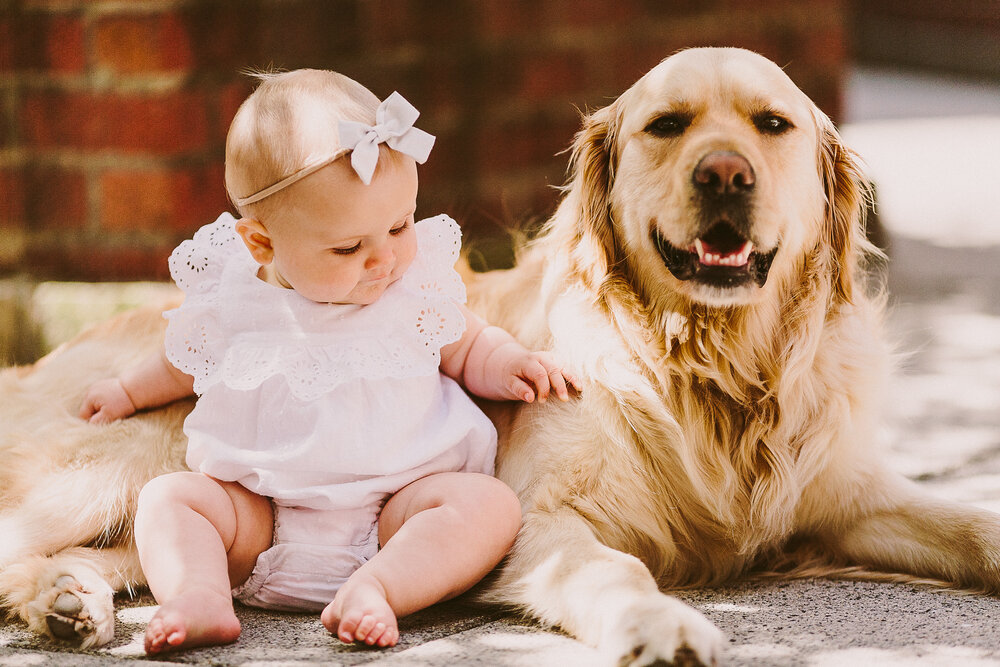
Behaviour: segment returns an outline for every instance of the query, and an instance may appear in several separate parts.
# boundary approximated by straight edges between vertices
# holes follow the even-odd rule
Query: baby
[[[79,414],[94,423],[105,423],[195,393],[200,397],[185,424],[190,470],[158,477],[142,488],[135,517],[135,540],[147,582],[160,606],[145,632],[146,653],[234,641],[241,632],[231,599],[264,608],[320,611],[322,624],[344,641],[391,647],[398,641],[397,618],[466,591],[502,559],[520,527],[520,506],[513,492],[492,476],[497,436],[491,423],[459,386],[488,399],[544,400],[551,392],[566,401],[572,378],[547,354],[527,351],[505,331],[488,325],[465,308],[465,287],[454,269],[460,246],[459,226],[444,214],[414,223],[418,163],[426,159],[434,138],[412,126],[419,113],[396,92],[383,102],[354,80],[329,71],[301,70],[267,75],[236,113],[226,141],[226,188],[242,218],[223,215],[180,245],[170,257],[171,275],[186,294],[183,306],[169,312],[164,353],[89,389]]]

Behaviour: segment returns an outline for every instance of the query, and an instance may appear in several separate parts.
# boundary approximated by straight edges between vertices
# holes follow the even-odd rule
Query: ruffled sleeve
[[[418,242],[418,253],[412,265],[401,281],[406,292],[418,297],[419,308],[413,323],[416,337],[426,346],[438,350],[443,346],[460,338],[465,329],[465,319],[457,305],[466,303],[466,288],[455,268],[461,249],[461,232],[456,222],[445,214],[419,221],[416,227]]]
[[[235,218],[228,213],[223,213],[212,223],[204,226],[197,231],[193,238],[183,242],[171,253],[168,264],[171,276],[178,286],[187,294],[207,292],[217,287],[225,265],[234,254],[246,252],[245,247],[235,231]]]
[[[227,331],[220,320],[219,305],[219,291],[227,265],[242,258],[253,261],[235,230],[236,219],[228,213],[223,213],[214,222],[199,229],[192,239],[184,241],[171,254],[167,263],[172,277],[185,294],[185,301],[179,308],[163,313],[168,320],[165,338],[166,357],[174,366],[194,378],[194,391],[199,394],[217,378],[227,343]]]

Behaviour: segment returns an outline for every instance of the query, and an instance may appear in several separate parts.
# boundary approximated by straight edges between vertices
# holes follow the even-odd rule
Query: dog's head
[[[807,266],[829,277],[833,298],[851,300],[856,247],[859,241],[866,183],[831,122],[772,61],[743,49],[703,48],[682,51],[661,62],[613,103],[587,117],[573,147],[573,177],[567,202],[578,208],[579,237],[592,240],[608,274],[622,274],[651,300],[665,293],[711,308],[757,303],[768,292],[797,281]]]

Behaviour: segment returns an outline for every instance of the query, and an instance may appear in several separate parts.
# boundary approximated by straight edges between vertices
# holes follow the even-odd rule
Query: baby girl
[[[488,399],[543,400],[551,393],[566,401],[572,379],[548,354],[526,350],[505,331],[488,325],[464,307],[465,289],[454,267],[460,247],[459,226],[445,215],[414,222],[418,169],[429,153],[434,138],[412,126],[419,113],[395,92],[383,102],[350,78],[328,71],[303,70],[265,75],[233,119],[226,145],[226,186],[241,219],[224,214],[180,245],[170,257],[171,275],[186,294],[183,306],[169,312],[165,351],[118,376],[92,385],[81,408],[81,417],[100,424],[195,393],[200,397],[185,424],[190,470],[155,478],[141,490],[135,520],[135,538],[147,582],[160,607],[146,629],[146,653],[235,641],[241,629],[231,599],[270,609],[321,611],[321,623],[343,641],[390,647],[398,641],[397,618],[467,590],[502,559],[520,527],[520,506],[512,491],[492,476],[496,444],[494,427],[461,388]]]

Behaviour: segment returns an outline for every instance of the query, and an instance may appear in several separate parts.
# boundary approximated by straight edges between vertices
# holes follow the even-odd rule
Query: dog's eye
[[[645,131],[656,136],[663,137],[675,137],[681,135],[687,128],[691,122],[690,116],[683,114],[674,113],[661,116],[655,119],[646,126]]]
[[[754,116],[753,120],[754,124],[759,131],[766,134],[776,135],[780,135],[793,128],[793,125],[788,120],[781,116],[773,113],[764,113]]]

